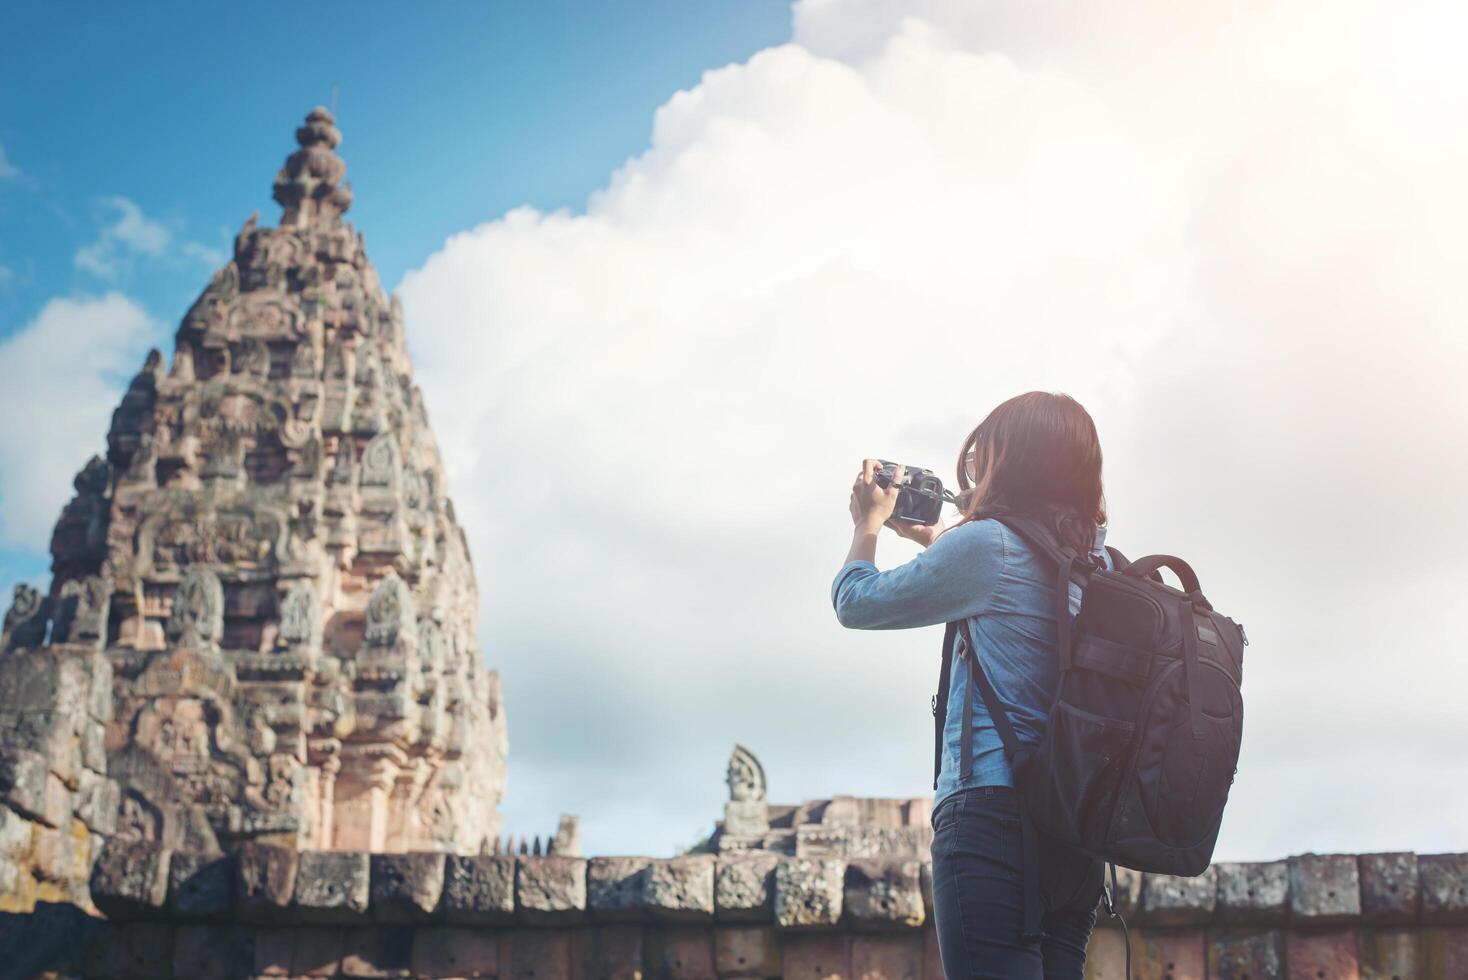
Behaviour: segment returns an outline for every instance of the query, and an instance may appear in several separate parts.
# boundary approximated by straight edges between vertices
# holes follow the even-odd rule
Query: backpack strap
[[[1031,517],[1005,514],[993,517],[1051,560],[1056,566],[1055,591],[1055,612],[1059,665],[1062,675],[1072,667],[1072,631],[1069,601],[1069,584],[1074,579],[1083,585],[1093,565],[1090,555],[1082,556],[1072,549],[1058,544],[1042,523]]]
[[[943,639],[938,689],[933,698],[932,706],[935,730],[934,741],[934,772],[933,787],[936,792],[941,767],[943,744],[943,732],[945,728],[951,681],[952,654],[954,650],[957,627],[957,622],[949,622],[946,627]]]

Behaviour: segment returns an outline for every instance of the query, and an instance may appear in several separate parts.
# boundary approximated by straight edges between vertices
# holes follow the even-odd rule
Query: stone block
[[[850,976],[859,980],[921,980],[922,938],[919,934],[891,935],[856,933],[850,939]]]
[[[359,978],[403,978],[412,976],[413,927],[407,926],[384,926],[347,928],[344,932],[340,969],[342,977]]]
[[[711,920],[714,913],[714,889],[716,858],[709,854],[696,854],[654,861],[648,869],[644,884],[644,904],[651,916],[657,920],[671,922],[702,922]]]
[[[297,929],[291,961],[293,975],[312,977],[336,977],[341,970],[343,956],[346,946],[346,931],[338,927],[317,926]]]
[[[25,854],[31,846],[34,823],[23,815],[5,806],[0,805],[0,858],[16,859]]]
[[[1419,908],[1419,870],[1417,856],[1411,852],[1362,854],[1357,858],[1361,900],[1361,919],[1363,923],[1382,925],[1411,923],[1417,920]]]
[[[843,908],[845,869],[844,862],[836,859],[797,859],[781,860],[775,871],[774,922],[782,928],[827,927],[836,925],[840,920]]]
[[[714,939],[712,929],[696,927],[669,927],[650,930],[646,935],[647,951],[647,963],[651,976],[668,980],[712,980],[716,975],[714,959]]]
[[[1133,958],[1133,973],[1139,977],[1166,977],[1172,980],[1207,980],[1207,939],[1203,929],[1166,930],[1150,929],[1142,930],[1132,936]]]
[[[1422,920],[1430,924],[1453,924],[1468,923],[1468,854],[1421,855],[1418,859],[1420,877]]]
[[[509,970],[505,970],[503,964],[505,957],[502,950],[501,974],[513,980],[581,980],[582,974],[577,946],[571,931],[566,929],[519,929],[510,934],[508,941],[509,957]]]
[[[1173,926],[1206,923],[1211,919],[1217,902],[1217,883],[1215,870],[1211,865],[1202,875],[1190,877],[1150,874],[1143,875],[1141,885],[1141,904],[1138,920],[1142,925]]]
[[[444,885],[445,854],[422,852],[395,854],[371,854],[370,859],[370,904],[374,917],[383,922],[408,923],[427,921],[438,909]]]
[[[1321,926],[1357,921],[1361,911],[1359,875],[1355,856],[1338,854],[1325,855],[1308,854],[1289,858],[1291,919],[1297,925]]]
[[[447,922],[469,925],[502,925],[513,921],[514,910],[515,858],[510,856],[470,856],[448,855],[445,866],[445,881],[441,907]]]
[[[157,914],[167,901],[171,852],[160,848],[154,843],[114,838],[104,846],[93,867],[90,878],[90,891],[93,902],[110,919],[142,918]]]
[[[1429,927],[1422,930],[1419,956],[1420,976],[1426,980],[1460,980],[1468,975],[1468,928],[1454,927]]]
[[[125,922],[108,922],[93,932],[88,941],[85,959],[84,976],[113,980],[171,980],[173,976],[173,926],[161,923]]]
[[[105,725],[101,722],[88,720],[82,724],[81,742],[79,749],[83,768],[94,774],[105,774],[107,762],[105,744]]]
[[[587,901],[587,859],[559,856],[521,857],[516,861],[515,882],[517,916],[520,921],[530,924],[550,924],[580,921],[584,918]]]
[[[241,847],[236,856],[235,869],[235,892],[237,915],[247,921],[284,921],[293,896],[299,864],[299,853],[289,848],[255,842],[250,842]]]
[[[104,653],[87,654],[83,662],[88,675],[86,703],[88,715],[94,720],[106,724],[113,720],[114,707],[113,688],[113,673],[110,659]]]
[[[499,973],[499,935],[494,931],[448,926],[428,926],[415,929],[412,944],[411,967],[415,976],[433,978],[468,978],[497,977]]]
[[[1416,929],[1402,928],[1362,929],[1359,935],[1359,946],[1361,975],[1366,980],[1405,980],[1421,976],[1418,953],[1419,935]]]
[[[843,905],[853,927],[868,929],[897,928],[913,928],[923,925],[925,913],[921,882],[921,865],[915,861],[891,861],[864,859],[850,861],[845,868]]]
[[[175,853],[170,863],[169,876],[169,907],[179,918],[187,920],[214,920],[228,918],[232,910],[235,885],[234,859],[226,855],[205,855],[189,853]]]
[[[1289,913],[1289,871],[1287,861],[1272,862],[1222,863],[1214,865],[1217,883],[1216,917],[1222,921],[1241,924],[1281,924],[1287,921]]]
[[[646,918],[647,912],[644,901],[644,886],[652,859],[640,857],[594,857],[589,860],[586,878],[587,906],[594,918],[603,921],[640,921]]]
[[[174,941],[172,966],[174,977],[192,980],[246,980],[251,977],[254,959],[252,935],[242,925],[182,925],[177,928]]]
[[[116,781],[85,769],[80,776],[75,802],[75,815],[94,833],[110,836],[116,832],[116,823],[120,800],[120,788]]]
[[[1257,980],[1284,977],[1285,971],[1284,934],[1278,930],[1240,927],[1229,927],[1209,931],[1208,977]]]
[[[72,826],[62,830],[39,825],[33,829],[32,872],[38,880],[64,886],[85,879],[89,872],[90,842],[85,827],[74,820]]]
[[[52,772],[48,758],[40,752],[21,748],[0,749],[0,802],[31,819],[54,828],[62,826],[71,815],[72,805],[71,795],[59,776]]]
[[[288,977],[296,975],[293,969],[293,961],[298,929],[284,926],[253,926],[251,934],[251,950],[254,977]]]
[[[643,973],[643,925],[624,923],[593,926],[581,933],[582,947],[580,952],[585,976],[610,980],[641,980]]]
[[[773,853],[762,851],[748,851],[721,855],[717,857],[715,879],[715,901],[716,917],[721,921],[770,921],[773,907],[775,868],[780,864],[780,857]]]
[[[1125,942],[1121,929],[1094,929],[1088,943],[1084,974],[1084,980],[1129,980],[1125,971]],[[1131,934],[1134,947],[1142,941],[1143,931],[1135,930]],[[941,969],[932,976],[939,978],[943,976]]]
[[[749,926],[721,926],[715,929],[715,966],[718,977],[757,978],[778,978],[782,972],[780,939],[773,928]]]
[[[371,893],[371,866],[369,856],[366,852],[347,852],[308,851],[301,853],[292,901],[294,911],[302,923],[355,923],[368,912]]]
[[[1360,977],[1359,954],[1357,936],[1355,929],[1338,929],[1326,931],[1290,932],[1286,937],[1286,955],[1290,980],[1316,980],[1321,977],[1344,980]]]

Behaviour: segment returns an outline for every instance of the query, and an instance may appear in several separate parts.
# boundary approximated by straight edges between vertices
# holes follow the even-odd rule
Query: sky
[[[932,694],[941,628],[855,633],[835,623],[828,590],[850,542],[846,495],[861,458],[880,455],[950,473],[963,435],[999,400],[1031,388],[1069,391],[1093,412],[1105,451],[1111,544],[1188,557],[1215,605],[1247,626],[1245,743],[1216,858],[1254,861],[1307,851],[1468,850],[1464,707],[1468,655],[1456,622],[1467,577],[1457,553],[1468,486],[1468,293],[1464,289],[1468,74],[1455,46],[1468,16],[1452,3],[1244,2],[1202,4],[803,0],[797,4],[430,5],[402,19],[386,4],[322,17],[323,32],[290,18],[157,5],[124,15],[99,10],[62,43],[45,6],[24,9],[3,55],[0,117],[0,411],[0,579],[44,577],[46,537],[77,466],[101,445],[111,407],[149,344],[162,344],[251,209],[275,219],[267,189],[302,112],[336,92],[357,228],[406,313],[410,347],[477,568],[485,656],[502,672],[510,737],[507,830],[545,833],[561,812],[580,813],[588,852],[670,854],[707,834],[724,801],[723,765],[736,741],[761,757],[778,803],[841,794],[912,797],[930,792]],[[878,566],[906,561],[915,545],[882,539]]]

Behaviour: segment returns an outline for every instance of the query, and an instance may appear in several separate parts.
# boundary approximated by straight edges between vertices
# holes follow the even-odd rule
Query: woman
[[[1033,743],[1041,734],[1058,682],[1053,566],[990,514],[1004,513],[1040,516],[1062,542],[1111,566],[1103,546],[1106,521],[1101,478],[1102,457],[1093,420],[1080,404],[1061,393],[1029,392],[1000,404],[969,434],[960,451],[957,476],[962,520],[947,529],[891,521],[899,490],[874,482],[877,460],[865,460],[850,497],[855,530],[849,557],[833,583],[833,603],[842,626],[861,629],[914,628],[968,619],[981,666],[1021,743]],[[951,673],[932,812],[933,897],[938,941],[945,974],[950,978],[1080,978],[1102,888],[1102,863],[1043,835],[1029,852],[1038,859],[1038,930],[1026,929],[1023,831],[1009,762],[987,708],[977,691],[971,704],[972,762],[967,778],[959,770],[968,663],[955,644],[945,652]],[[906,564],[881,572],[873,564],[878,533],[883,524],[927,549]],[[1070,585],[1071,615],[1079,609],[1080,589]]]

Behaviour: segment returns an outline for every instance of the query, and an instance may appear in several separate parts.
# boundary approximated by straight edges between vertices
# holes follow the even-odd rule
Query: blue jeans
[[[933,898],[937,936],[945,976],[950,980],[993,978],[1000,980],[1080,980],[1103,883],[1103,863],[1045,836],[1039,837],[1043,940],[1027,942],[1023,940],[1024,910],[1020,817],[1012,788],[987,785],[958,791],[943,799],[932,815]]]

